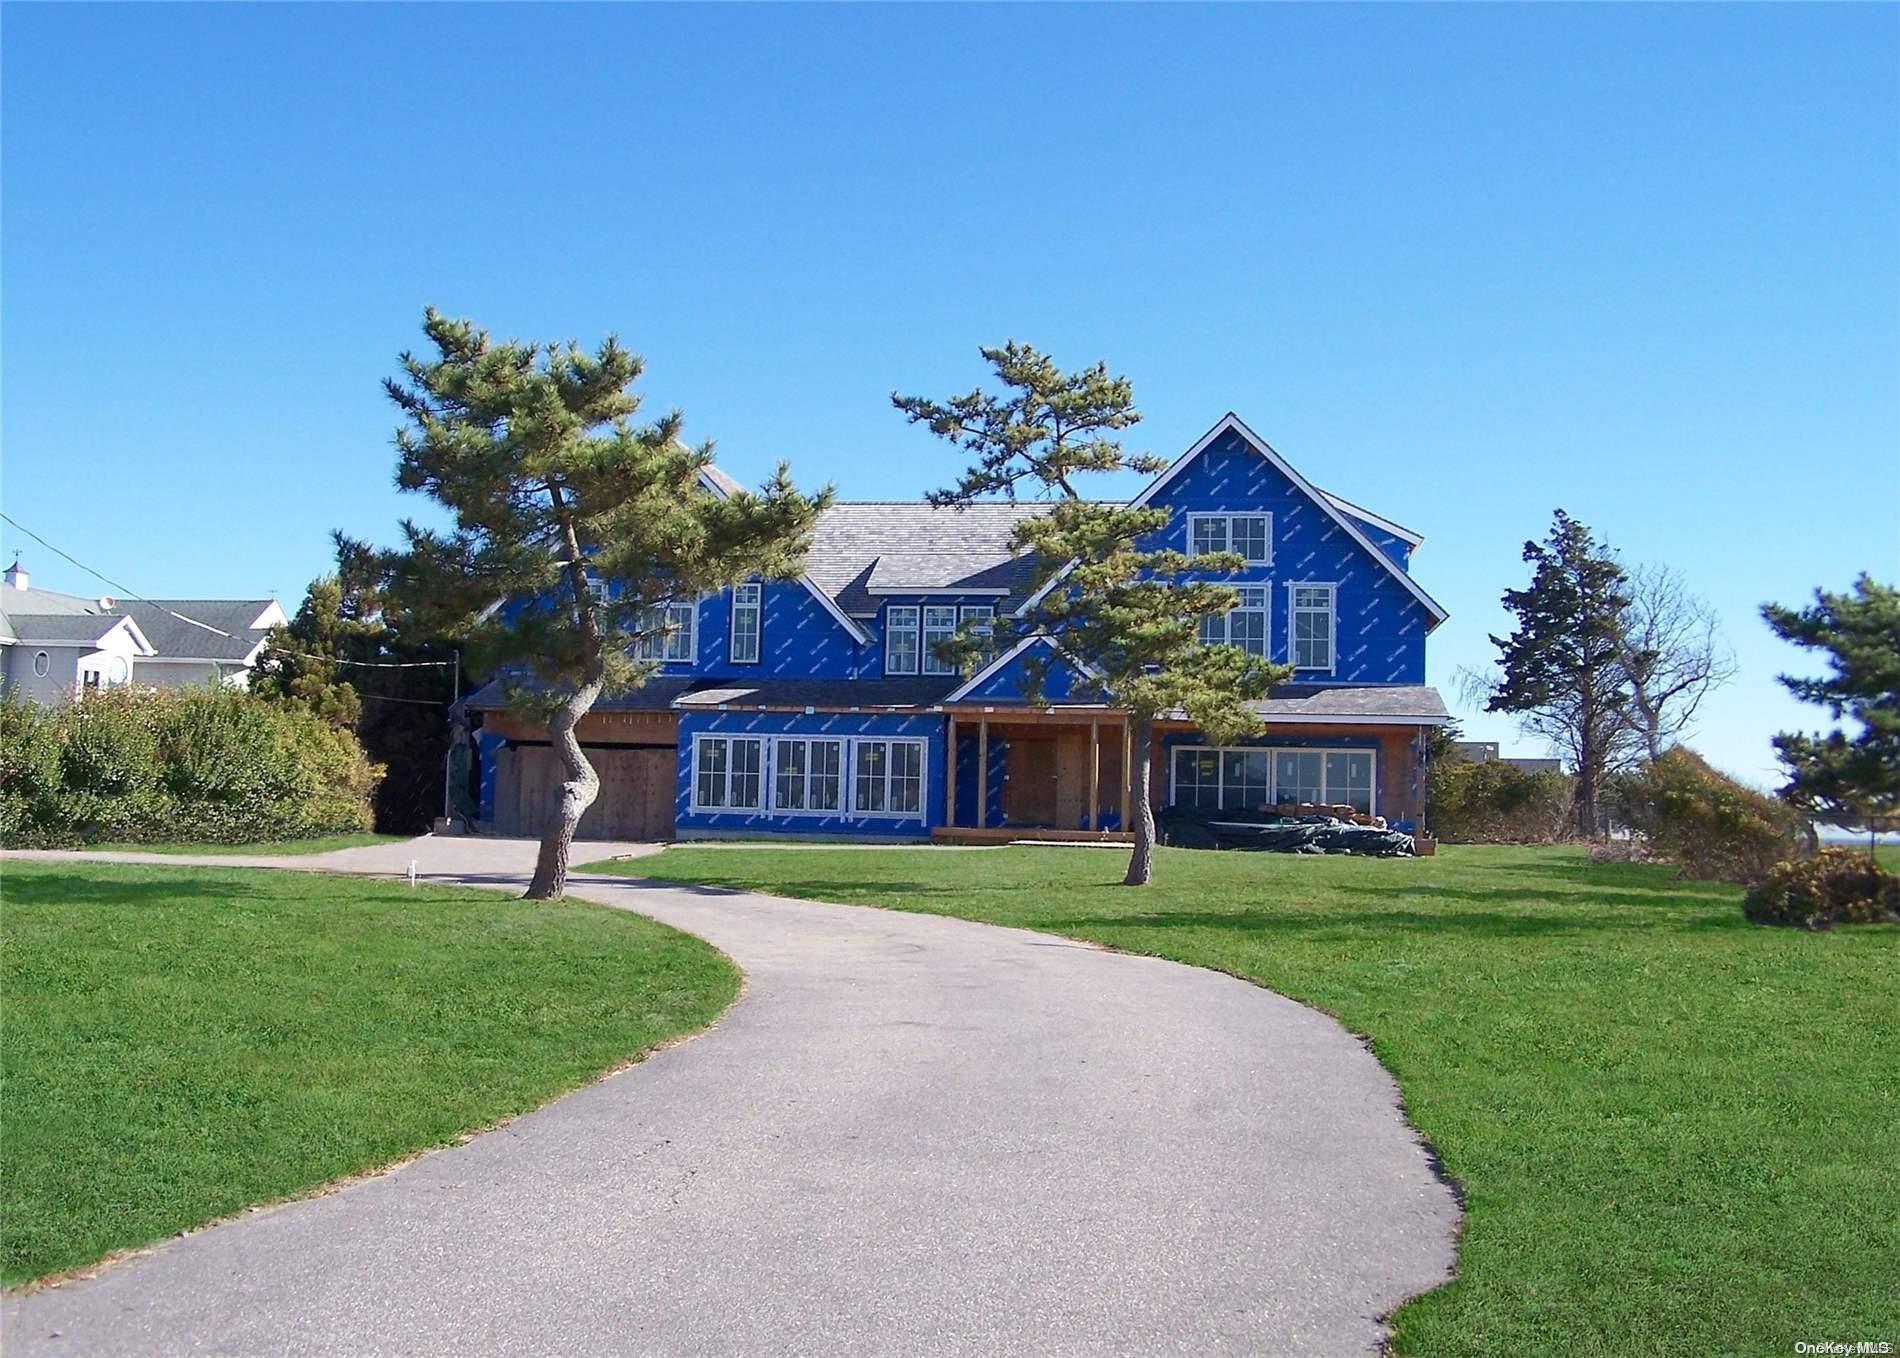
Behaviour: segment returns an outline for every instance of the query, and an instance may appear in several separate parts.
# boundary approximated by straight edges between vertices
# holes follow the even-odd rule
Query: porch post
[[[977,792],[976,827],[984,829],[987,825],[987,770],[988,766],[987,753],[988,746],[987,717],[980,717],[979,725]]]
[[[1089,731],[1089,785],[1088,828],[1091,832],[1098,830],[1099,808],[1099,721],[1091,719]]]
[[[1132,775],[1132,732],[1128,715],[1123,713],[1123,732],[1119,826],[1124,833],[1129,832],[1130,802],[1130,791]]]
[[[945,764],[945,826],[954,828],[955,824],[957,757],[957,718],[953,712],[949,717]]]

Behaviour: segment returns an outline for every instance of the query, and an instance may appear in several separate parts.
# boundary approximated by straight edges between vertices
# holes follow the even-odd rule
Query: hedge
[[[1783,802],[1723,774],[1686,747],[1677,746],[1617,781],[1610,797],[1616,818],[1646,840],[1652,855],[1675,863],[1687,878],[1725,880],[1747,885],[1762,880],[1776,863],[1799,856],[1813,848],[1812,832],[1805,819]]]
[[[52,706],[38,706],[10,693],[0,699],[0,841],[11,847],[60,847],[102,842],[238,842],[360,832],[371,828],[370,798],[381,770],[368,762],[354,737],[300,711],[274,706],[239,690],[210,686],[163,690],[111,689]]]

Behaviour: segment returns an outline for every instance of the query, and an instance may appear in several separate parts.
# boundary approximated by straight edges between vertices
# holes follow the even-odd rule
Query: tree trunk
[[[583,755],[575,730],[577,723],[590,709],[603,687],[597,666],[589,666],[589,679],[561,705],[549,724],[551,744],[567,776],[558,793],[544,829],[534,875],[523,899],[557,900],[563,897],[569,868],[571,846],[580,820],[599,793],[599,777]]]
[[[1133,717],[1132,756],[1130,763],[1131,818],[1135,841],[1123,885],[1146,886],[1151,880],[1155,847],[1155,826],[1150,797],[1150,777],[1152,750],[1152,718]]]

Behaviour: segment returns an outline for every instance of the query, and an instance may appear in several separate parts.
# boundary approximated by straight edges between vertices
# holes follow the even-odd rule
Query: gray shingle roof
[[[1289,685],[1271,690],[1266,698],[1251,704],[1266,720],[1275,722],[1347,718],[1371,721],[1382,719],[1415,723],[1449,719],[1449,712],[1437,690],[1428,686],[1339,686]]]
[[[991,555],[964,553],[904,553],[879,555],[863,585],[868,593],[898,592],[959,587],[978,591],[1011,587],[1030,562],[1011,559],[999,562]]]
[[[157,652],[157,658],[173,657],[233,661],[244,661],[268,635],[268,629],[249,627],[270,605],[271,600],[181,600],[121,601],[117,610],[133,617]]]
[[[108,614],[56,613],[52,614],[10,614],[8,618],[12,639],[24,644],[39,642],[59,644],[89,644],[97,642],[125,620],[121,616]]]
[[[1017,523],[1046,512],[1047,505],[1036,503],[983,503],[962,508],[939,508],[920,502],[841,502],[831,507],[819,520],[806,570],[815,585],[831,595],[845,613],[855,616],[875,615],[880,599],[866,590],[882,557],[903,558],[886,568],[890,578],[915,571],[930,574],[963,573],[944,585],[983,575],[983,584],[1013,591],[998,607],[1013,608],[1033,585],[1034,561],[1010,557],[1010,542]],[[946,587],[918,584],[919,588]]]

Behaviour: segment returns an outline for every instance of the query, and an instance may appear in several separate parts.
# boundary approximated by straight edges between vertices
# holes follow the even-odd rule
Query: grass
[[[1797,1340],[1900,1340],[1900,932],[1873,927],[1817,935],[1747,926],[1734,887],[1676,881],[1665,867],[1591,864],[1573,849],[1446,848],[1433,860],[1375,860],[1162,851],[1151,889],[1118,887],[1126,855],[1106,851],[1015,848],[950,856],[926,851],[770,851],[688,847],[610,869],[638,875],[971,918],[1062,934],[1232,972],[1329,1011],[1363,1035],[1401,1083],[1409,1114],[1468,1193],[1457,1278],[1397,1313],[1395,1345],[1401,1354],[1786,1354]]]
[[[5,866],[0,971],[5,997],[0,1115],[0,1279],[10,1284],[75,1267],[234,1212],[395,1161],[525,1111],[714,1018],[737,994],[737,970],[711,946],[634,914],[583,904],[529,904],[488,892],[287,873],[12,861]]]
[[[92,844],[84,846],[86,852],[137,852],[172,855],[203,856],[253,855],[296,856],[369,846],[404,840],[408,836],[361,833],[332,835],[306,839],[265,841],[231,844],[197,843],[128,843]]]

